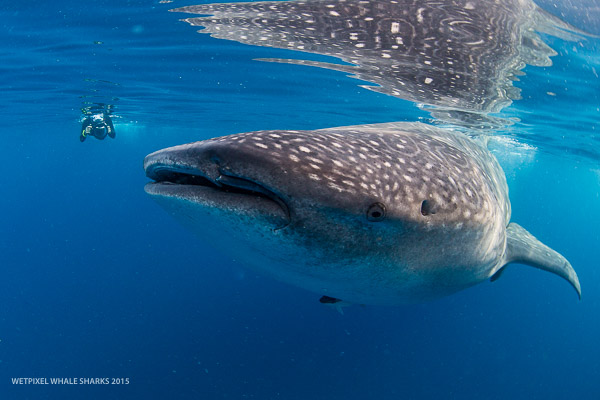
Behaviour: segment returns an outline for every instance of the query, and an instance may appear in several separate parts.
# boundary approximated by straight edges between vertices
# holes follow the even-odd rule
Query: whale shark
[[[580,296],[581,290],[577,275],[569,262],[510,219],[511,209],[505,175],[495,158],[487,149],[484,136],[473,138],[458,132],[421,123],[398,122],[329,128],[316,130],[275,130],[241,133],[167,148],[148,155],[144,161],[145,173],[152,180],[144,190],[171,214],[226,254],[269,276],[323,295],[322,303],[399,304],[427,301],[454,293],[489,279],[496,280],[510,263],[525,264],[553,273],[568,281]]]

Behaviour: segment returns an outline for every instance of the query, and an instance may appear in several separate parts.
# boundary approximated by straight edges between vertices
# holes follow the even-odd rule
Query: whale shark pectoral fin
[[[506,266],[504,265],[493,274],[490,278],[490,282],[493,282],[499,279],[506,268],[505,268]]]
[[[342,315],[344,315],[343,308],[351,305],[351,304],[340,299],[324,295],[319,300],[320,303],[329,306],[333,308]]]
[[[341,64],[310,60],[294,59],[272,58],[257,58],[256,61],[268,62],[277,63],[299,65],[318,67],[320,68],[329,69],[336,71],[350,73],[356,73],[357,67],[354,65]]]
[[[320,303],[325,304],[333,304],[337,303],[342,302],[342,300],[332,297],[324,295],[323,295],[319,300]]]
[[[581,298],[581,290],[579,281],[576,273],[569,262],[560,254],[542,243],[527,231],[519,225],[515,223],[510,223],[507,228],[507,240],[506,249],[503,266],[491,277],[492,281],[498,279],[508,263],[520,263],[528,265],[556,274],[569,282],[577,292],[580,300]]]

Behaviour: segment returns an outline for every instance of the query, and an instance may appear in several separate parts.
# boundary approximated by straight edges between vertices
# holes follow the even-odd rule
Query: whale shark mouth
[[[202,171],[191,170],[187,168],[182,168],[175,165],[171,166],[157,165],[146,168],[146,175],[156,183],[182,185],[203,186],[229,193],[255,195],[265,197],[286,207],[285,202],[276,194],[260,183],[240,176],[237,176],[219,169],[219,175],[213,180],[209,179]]]
[[[288,222],[278,229],[286,227],[290,220],[290,209],[282,197],[261,183],[251,179],[236,175],[229,171],[219,168],[215,178],[210,178],[210,173],[184,165],[156,163],[149,162],[145,167],[147,177],[155,181],[146,185],[146,193],[180,197],[189,197],[192,201],[198,194],[204,196],[213,192],[221,195],[241,196],[248,196],[252,198],[260,198],[276,204],[283,212]],[[184,195],[190,191],[196,195],[192,197]],[[182,190],[177,190],[178,186]]]

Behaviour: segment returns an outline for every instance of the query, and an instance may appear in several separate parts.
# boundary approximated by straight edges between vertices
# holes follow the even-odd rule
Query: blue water
[[[518,83],[524,98],[503,111],[505,117],[520,119],[492,146],[508,176],[514,219],[569,259],[580,277],[584,298],[578,302],[572,287],[556,276],[524,266],[513,266],[499,279],[431,303],[397,307],[351,306],[342,315],[318,302],[319,295],[261,277],[212,250],[178,224],[144,193],[143,156],[162,147],[231,133],[263,129],[304,129],[403,120],[428,120],[429,114],[409,102],[365,90],[342,73],[314,68],[252,61],[264,57],[289,57],[290,52],[218,40],[200,34],[169,10],[193,1],[55,1],[0,4],[0,110],[2,117],[0,228],[0,399],[9,399],[435,399],[600,399],[600,269],[600,145],[599,138],[600,48],[597,38],[577,44],[547,37],[557,53],[553,68],[528,67]],[[81,108],[92,102],[112,104],[117,139],[79,141]],[[600,33],[599,12],[593,1],[558,4],[566,20],[592,33]],[[129,378],[128,385],[15,385],[12,377]]]

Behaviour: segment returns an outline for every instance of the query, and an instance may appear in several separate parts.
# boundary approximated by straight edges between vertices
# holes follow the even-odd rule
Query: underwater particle
[[[93,43],[97,45],[101,45],[105,43],[102,41],[94,41]]]

